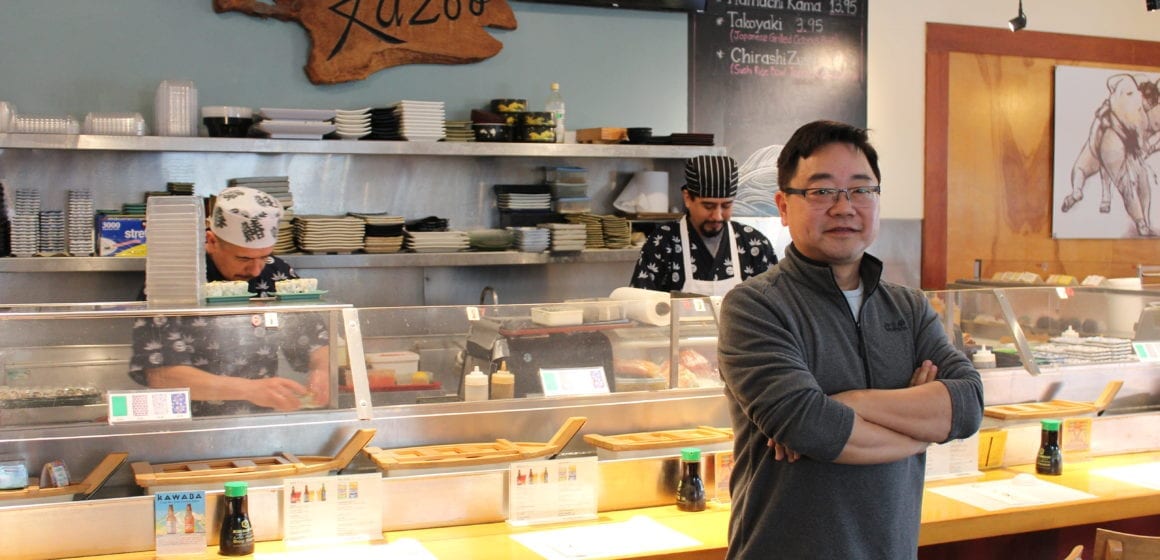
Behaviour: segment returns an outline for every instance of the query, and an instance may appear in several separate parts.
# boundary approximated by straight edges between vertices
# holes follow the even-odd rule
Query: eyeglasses
[[[862,208],[874,206],[878,202],[881,191],[881,185],[876,186],[870,186],[843,188],[831,187],[800,189],[785,187],[779,189],[784,193],[802,195],[810,206],[821,208],[827,208],[837,203],[843,193],[852,206]]]

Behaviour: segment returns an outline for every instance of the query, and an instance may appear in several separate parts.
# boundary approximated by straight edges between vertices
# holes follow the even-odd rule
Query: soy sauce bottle
[[[1041,446],[1037,458],[1036,473],[1046,475],[1062,475],[1062,455],[1060,447],[1060,429],[1061,421],[1052,419],[1041,420]]]
[[[701,452],[699,448],[682,448],[681,453],[681,465],[682,477],[677,486],[677,498],[676,502],[677,508],[683,511],[703,511],[706,507],[704,484],[700,473],[701,459]]]
[[[254,550],[254,542],[253,533],[248,514],[248,500],[247,496],[248,486],[246,482],[234,481],[225,483],[225,493],[226,507],[221,526],[219,544],[219,553],[228,556],[239,556],[252,554]]]

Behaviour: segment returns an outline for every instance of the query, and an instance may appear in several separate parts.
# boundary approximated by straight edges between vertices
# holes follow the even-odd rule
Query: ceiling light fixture
[[[1010,20],[1009,21],[1009,27],[1012,32],[1016,32],[1025,28],[1027,24],[1027,19],[1022,6],[1022,0],[1019,0],[1019,8],[1018,15]]]

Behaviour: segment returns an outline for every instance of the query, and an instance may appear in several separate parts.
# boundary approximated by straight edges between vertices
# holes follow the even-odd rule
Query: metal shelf
[[[281,255],[297,269],[339,268],[399,268],[430,267],[499,266],[580,263],[634,262],[639,257],[639,248],[631,247],[623,249],[595,249],[574,253],[528,253],[512,251],[482,252],[325,255],[295,254]],[[0,257],[0,273],[27,272],[109,272],[144,271],[146,258],[142,257]]]
[[[25,149],[103,151],[309,154],[338,154],[420,156],[495,157],[641,158],[662,159],[684,159],[704,154],[724,155],[726,148],[719,146],[565,144],[457,142],[353,141],[327,140],[291,140],[236,138],[24,134],[0,134],[0,149]]]

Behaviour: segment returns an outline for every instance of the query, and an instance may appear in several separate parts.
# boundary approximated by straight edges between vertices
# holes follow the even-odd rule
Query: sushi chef
[[[324,319],[315,313],[280,313],[277,325],[268,324],[263,313],[211,316],[160,316],[136,319],[133,329],[133,350],[129,374],[138,383],[153,388],[189,388],[193,415],[239,414],[266,411],[293,411],[308,403],[326,404],[329,399],[329,335]],[[273,293],[275,281],[299,277],[288,264],[272,255],[282,212],[281,204],[265,192],[243,187],[229,187],[218,195],[205,236],[207,281],[248,281],[253,294]],[[306,372],[306,385],[278,374],[280,352],[295,371]]]
[[[679,291],[711,296],[721,296],[743,280],[761,273],[777,262],[776,255],[768,239],[756,229],[731,220],[733,202],[738,190],[738,166],[731,157],[704,155],[687,160],[685,168],[686,184],[681,188],[686,212],[681,220],[660,225],[646,240],[630,281],[632,287],[666,292]]]

